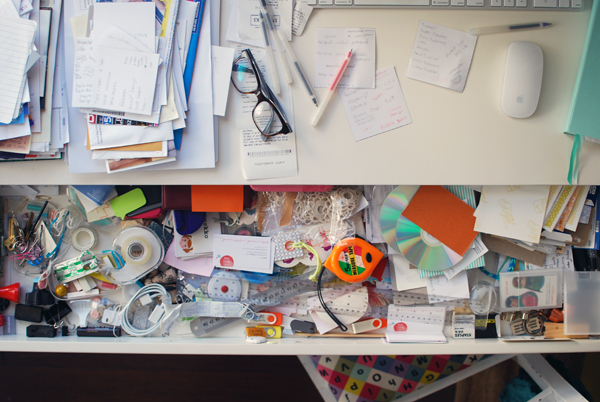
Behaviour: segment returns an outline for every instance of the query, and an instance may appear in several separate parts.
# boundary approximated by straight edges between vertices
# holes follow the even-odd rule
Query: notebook
[[[579,154],[584,139],[595,142],[600,143],[600,114],[598,114],[598,104],[600,104],[600,80],[597,79],[600,74],[600,30],[599,16],[600,12],[600,1],[594,1],[592,7],[588,29],[578,73],[572,98],[569,112],[564,132],[575,136],[571,157],[568,180],[570,184],[576,183],[579,167]]]

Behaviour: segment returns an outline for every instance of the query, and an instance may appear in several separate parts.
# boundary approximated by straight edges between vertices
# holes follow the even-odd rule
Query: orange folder
[[[192,185],[191,191],[192,211],[197,212],[243,212],[244,190],[242,185],[233,185],[229,186],[223,185]]]
[[[474,231],[475,219],[473,215],[474,209],[447,190],[440,186],[422,186],[415,194],[403,212],[402,215],[424,230],[458,254],[463,255],[468,251],[478,232]]]

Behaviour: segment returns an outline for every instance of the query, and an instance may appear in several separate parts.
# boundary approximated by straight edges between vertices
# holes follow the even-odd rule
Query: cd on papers
[[[458,263],[463,257],[449,248],[445,245],[422,229],[404,216],[400,216],[397,223],[396,230],[396,239],[398,248],[401,254],[411,263],[421,269],[435,271],[447,269]]]
[[[406,207],[420,186],[417,185],[411,186],[402,185],[397,187],[387,196],[382,205],[380,213],[380,225],[383,236],[388,245],[398,252],[400,252],[396,240],[396,228],[398,220]]]

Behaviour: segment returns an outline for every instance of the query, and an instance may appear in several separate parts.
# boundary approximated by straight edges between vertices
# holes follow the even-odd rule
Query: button
[[[319,0],[319,5],[333,5],[333,0]]]
[[[317,5],[317,0],[308,0],[308,3],[307,4],[312,6]]]
[[[583,6],[583,0],[572,0],[571,7],[574,8],[582,8]]]
[[[448,6],[450,2],[449,0],[432,0],[432,6]]]
[[[501,7],[502,5],[502,0],[491,0],[491,6],[494,7]]]
[[[338,5],[352,5],[352,0],[335,0],[335,4]]]
[[[537,7],[546,8],[556,8],[558,4],[558,0],[534,0],[534,7],[539,8]]]
[[[513,7],[515,4],[515,0],[504,0],[504,7]]]
[[[570,6],[570,0],[559,0],[559,8],[569,8]]]
[[[451,0],[451,6],[465,6],[465,0]]]
[[[467,0],[467,6],[475,6],[480,7],[484,6],[484,1],[482,0]]]
[[[527,7],[527,0],[517,0],[516,6],[519,7]]]

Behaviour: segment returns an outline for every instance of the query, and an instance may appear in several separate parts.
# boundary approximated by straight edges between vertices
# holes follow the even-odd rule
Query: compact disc
[[[382,205],[380,213],[380,225],[384,239],[395,251],[400,252],[396,240],[396,228],[397,222],[402,213],[420,186],[398,186],[387,196]]]
[[[408,219],[401,215],[397,222],[396,231],[396,240],[400,253],[406,257],[409,262],[421,269],[433,271],[443,270],[451,267],[461,260],[462,256],[452,250]]]

